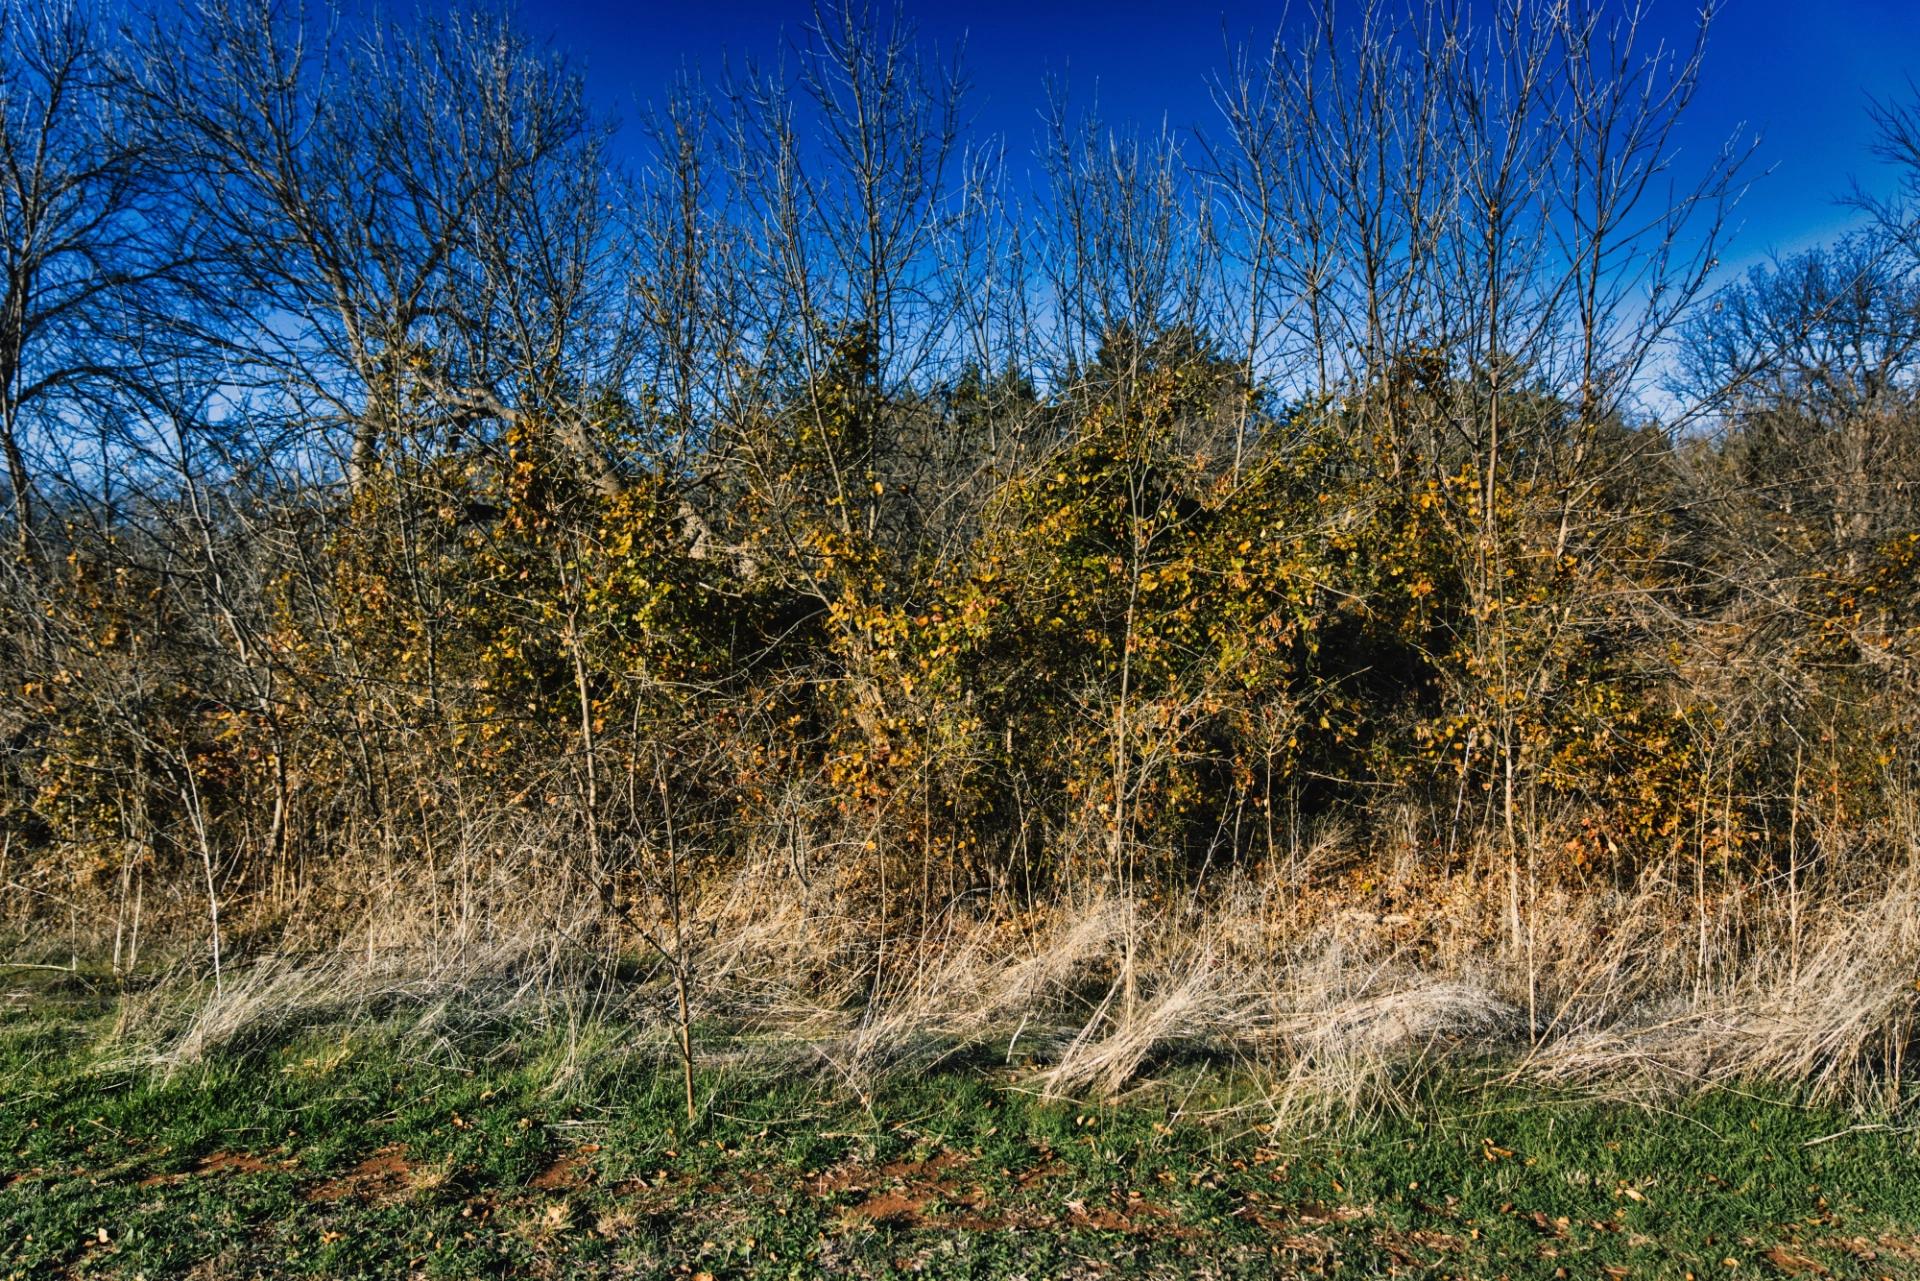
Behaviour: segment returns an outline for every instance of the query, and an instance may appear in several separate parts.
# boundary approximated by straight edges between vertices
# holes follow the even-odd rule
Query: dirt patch
[[[599,1149],[597,1144],[564,1153],[531,1181],[529,1186],[537,1190],[552,1192],[564,1192],[579,1188],[591,1182],[594,1174],[591,1163],[591,1154]]]
[[[1349,1206],[1328,1206],[1317,1201],[1302,1204],[1259,1207],[1244,1203],[1231,1212],[1233,1217],[1249,1222],[1271,1237],[1274,1245],[1295,1255],[1319,1259],[1338,1253],[1337,1237],[1317,1235],[1315,1230],[1333,1228],[1366,1217],[1365,1211]],[[1408,1238],[1431,1249],[1442,1250],[1459,1247],[1458,1240],[1439,1233],[1414,1233]]]
[[[964,1167],[968,1162],[967,1158],[956,1152],[943,1151],[923,1161],[910,1161],[892,1162],[881,1167],[880,1173],[888,1179],[913,1180],[939,1179],[951,1171]]]
[[[1133,1225],[1130,1220],[1116,1211],[1100,1207],[1091,1207],[1075,1204],[1068,1204],[1068,1223],[1075,1228],[1108,1231],[1130,1231]]]
[[[1068,1166],[1056,1159],[1048,1158],[1021,1172],[1015,1179],[1017,1186],[1024,1190],[1056,1178],[1068,1173]]]
[[[807,1185],[807,1191],[817,1196],[860,1192],[890,1184],[922,1185],[935,1194],[947,1191],[949,1181],[948,1175],[968,1162],[958,1153],[943,1152],[923,1161],[895,1161],[876,1168],[856,1163],[843,1164],[814,1176]]]
[[[1047,1229],[1064,1223],[1072,1228],[1140,1235],[1187,1236],[1193,1231],[1177,1224],[1174,1213],[1134,1192],[1110,1206],[1068,1201],[1059,1211],[995,1206],[985,1187],[966,1177],[968,1157],[948,1150],[919,1161],[896,1161],[877,1167],[847,1164],[815,1176],[805,1187],[815,1196],[849,1194],[862,1198],[843,1212],[847,1222],[921,1229],[977,1232]],[[1051,1159],[1016,1176],[1016,1185],[1023,1191],[1068,1173],[1067,1167]]]
[[[253,1154],[222,1151],[210,1154],[200,1159],[193,1171],[195,1175],[212,1175],[226,1173],[253,1174],[269,1172],[279,1167],[269,1160]]]
[[[1076,1201],[1067,1203],[1067,1223],[1076,1228],[1139,1235],[1143,1234],[1170,1237],[1185,1237],[1194,1235],[1194,1230],[1176,1224],[1174,1212],[1134,1194],[1129,1195],[1117,1206],[1090,1206]]]
[[[320,1184],[307,1194],[307,1199],[316,1202],[331,1202],[351,1197],[371,1201],[401,1200],[411,1191],[415,1181],[415,1167],[408,1161],[405,1145],[392,1145],[381,1149],[361,1162],[346,1174]]]
[[[970,1160],[959,1152],[943,1151],[923,1160],[889,1162],[876,1168],[852,1163],[817,1175],[805,1185],[811,1195],[866,1194],[863,1199],[845,1211],[851,1221],[919,1228],[955,1228],[974,1232],[1026,1225],[1015,1218],[986,1213],[987,1195],[984,1189],[961,1178]]]
[[[272,1159],[250,1153],[226,1151],[222,1150],[201,1157],[190,1171],[152,1174],[137,1181],[136,1186],[145,1188],[177,1184],[192,1178],[232,1175],[262,1174],[286,1170],[295,1164],[283,1157]]]
[[[926,1222],[926,1198],[913,1196],[904,1191],[888,1191],[871,1196],[849,1212],[852,1216],[880,1224],[893,1224],[919,1226]]]

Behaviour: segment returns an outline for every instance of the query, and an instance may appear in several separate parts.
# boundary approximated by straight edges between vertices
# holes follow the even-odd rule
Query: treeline
[[[1513,0],[1436,17],[1329,4],[1219,73],[1217,120],[1193,137],[1116,132],[1057,95],[1034,153],[968,133],[965,74],[883,12],[824,10],[775,69],[682,80],[638,120],[603,116],[568,60],[492,10],[399,20],[208,0],[145,14],[14,4],[0,25],[0,432],[6,462],[0,785],[8,911],[117,937],[212,908],[215,932],[349,928],[378,896],[436,895],[479,865],[586,887],[617,921],[650,930],[700,881],[764,867],[766,894],[797,893],[829,869],[855,911],[928,920],[958,901],[1042,906],[1078,885],[1146,894],[1194,890],[1231,867],[1305,882],[1343,874],[1307,855],[1337,825],[1361,854],[1344,893],[1472,875],[1518,900],[1542,883],[1715,885],[1860,876],[1913,848],[1920,475],[1920,107],[1877,108],[1882,146],[1902,185],[1843,241],[1716,285],[1749,150],[1678,146],[1706,46],[1662,47],[1619,5]]]

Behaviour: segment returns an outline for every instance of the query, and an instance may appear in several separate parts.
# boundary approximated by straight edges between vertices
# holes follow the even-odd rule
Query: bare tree
[[[150,116],[172,146],[206,257],[216,264],[228,311],[207,336],[230,360],[237,391],[257,413],[277,405],[287,419],[319,429],[322,445],[343,433],[345,474],[358,485],[370,477],[384,454],[425,430],[512,419],[553,394],[561,361],[578,360],[573,380],[587,380],[602,356],[582,331],[600,320],[602,233],[609,216],[597,130],[564,61],[530,43],[500,17],[460,15],[410,26],[379,25],[351,44],[333,30],[265,0],[236,6],[223,0],[195,9],[174,39],[152,38],[139,81]],[[560,413],[552,424],[577,463],[603,488],[615,484],[613,466],[576,413]]]
[[[12,530],[23,554],[32,541],[39,492],[48,477],[36,474],[36,460],[48,450],[69,454],[78,469],[99,474],[114,462],[97,448],[85,459],[87,434],[107,431],[140,413],[151,364],[157,361],[164,298],[176,313],[183,300],[173,288],[181,259],[174,208],[145,137],[122,119],[127,103],[115,73],[115,53],[94,17],[73,4],[26,5],[0,6],[0,453],[4,453]]]
[[[1681,361],[1684,392],[1720,404],[1733,454],[1741,460],[1753,501],[1784,516],[1826,524],[1830,542],[1850,564],[1874,542],[1903,528],[1913,509],[1917,445],[1910,428],[1916,392],[1920,392],[1920,276],[1902,247],[1874,232],[1753,269],[1689,324]]]
[[[1129,379],[1139,376],[1143,359],[1158,340],[1176,332],[1194,335],[1211,332],[1216,250],[1209,208],[1196,187],[1179,139],[1169,128],[1143,135],[1107,128],[1096,114],[1073,112],[1064,86],[1055,85],[1050,101],[1042,157],[1047,186],[1038,232],[1043,252],[1040,263],[1054,320],[1045,338],[1052,379],[1065,386],[1086,378],[1102,360]]]

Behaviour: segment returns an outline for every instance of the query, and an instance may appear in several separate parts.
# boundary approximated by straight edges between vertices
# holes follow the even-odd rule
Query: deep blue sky
[[[1703,91],[1689,115],[1679,158],[1708,162],[1722,140],[1742,126],[1762,137],[1752,187],[1737,216],[1742,231],[1728,259],[1744,261],[1826,239],[1850,219],[1833,201],[1854,176],[1874,187],[1886,186],[1870,154],[1866,98],[1911,94],[1910,81],[1920,81],[1920,0],[1726,0],[1711,30]],[[967,4],[907,0],[906,12],[924,39],[946,50],[963,38],[975,128],[1004,135],[1016,156],[1032,152],[1046,75],[1064,73],[1081,105],[1097,93],[1102,116],[1112,122],[1211,128],[1216,120],[1205,77],[1225,64],[1226,41],[1251,38],[1264,47],[1285,15],[1283,4],[1204,0],[1177,3],[989,0]],[[806,0],[703,3],[699,0],[525,0],[521,18],[533,34],[550,36],[585,68],[593,93],[609,106],[659,98],[675,69],[687,64],[712,75],[727,57],[769,59],[797,36],[812,11]],[[1690,40],[1699,0],[1647,0],[1653,29]]]

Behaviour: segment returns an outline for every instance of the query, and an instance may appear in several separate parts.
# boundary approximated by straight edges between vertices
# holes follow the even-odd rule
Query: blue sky
[[[1869,152],[1868,96],[1912,95],[1920,78],[1920,0],[1727,0],[1712,27],[1704,83],[1680,141],[1680,168],[1692,156],[1705,165],[1728,135],[1741,128],[1762,138],[1751,188],[1736,217],[1742,231],[1726,260],[1729,266],[1827,239],[1850,219],[1833,199],[1855,176],[1870,186],[1886,186]],[[1097,93],[1102,116],[1113,122],[1211,128],[1217,121],[1205,87],[1207,75],[1225,64],[1228,41],[1266,44],[1285,17],[1284,5],[1198,0],[1187,2],[1005,0],[959,5],[908,0],[905,10],[923,38],[946,50],[964,39],[975,128],[1005,136],[1014,155],[1031,153],[1046,76],[1064,74],[1081,104]],[[727,57],[768,59],[797,36],[812,11],[806,0],[704,3],[699,0],[526,0],[522,18],[533,34],[550,36],[585,67],[594,94],[610,106],[657,98],[682,64],[713,74]],[[1698,12],[1698,0],[1647,0],[1651,29],[1688,42]]]

